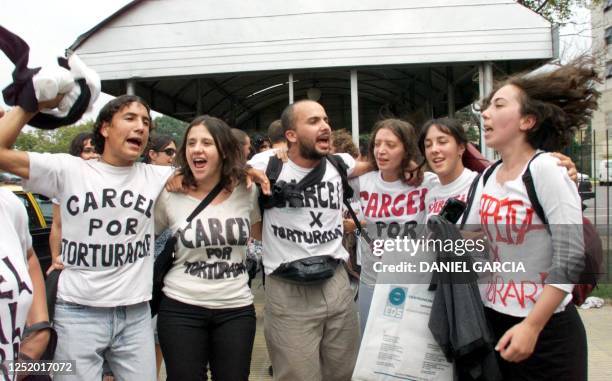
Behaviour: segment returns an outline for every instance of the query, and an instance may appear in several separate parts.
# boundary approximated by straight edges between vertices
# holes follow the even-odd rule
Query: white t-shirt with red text
[[[400,180],[390,182],[383,180],[380,171],[373,171],[359,177],[359,189],[361,208],[366,224],[367,229],[372,239],[392,239],[399,237],[417,238],[421,236],[426,222],[427,213],[426,206],[426,197],[430,189],[440,185],[437,175],[430,172],[425,172],[423,182],[417,186],[411,186]],[[376,277],[373,265],[381,259],[366,251],[361,257],[362,268],[361,273],[361,281],[368,284],[374,284]]]
[[[390,182],[383,180],[380,171],[371,171],[359,177],[359,187],[361,206],[364,217],[368,223],[383,223],[388,224],[392,222],[403,224],[412,221],[419,224],[424,224],[426,221],[426,198],[429,191],[434,187],[439,186],[438,176],[430,172],[425,172],[423,182],[417,186],[408,185],[400,180]]]
[[[467,196],[471,185],[478,173],[464,167],[464,169],[459,177],[450,183],[445,185],[440,184],[430,189],[426,196],[425,200],[427,211],[427,219],[434,215],[438,215],[449,198],[455,198],[464,202],[467,202]]]
[[[522,177],[527,165],[517,178],[501,184],[495,179],[503,163],[498,166],[489,177],[483,189],[483,179],[479,182],[475,195],[474,203],[467,220],[468,225],[480,224],[490,244],[489,257],[491,261],[503,263],[522,263],[526,272],[503,271],[486,274],[485,281],[481,280],[481,294],[485,306],[511,316],[524,317],[528,315],[548,282],[546,269],[550,269],[553,264],[553,246],[556,251],[567,250],[573,256],[581,256],[584,250],[584,246],[581,227],[571,239],[555,234],[554,225],[581,226],[582,222],[581,202],[575,185],[569,177],[565,168],[558,166],[556,159],[548,154],[541,154],[531,163],[530,168],[537,196],[553,233],[552,237],[547,231],[545,226],[535,212],[530,201]],[[572,284],[549,284],[568,293],[555,312],[563,311],[571,299]]]

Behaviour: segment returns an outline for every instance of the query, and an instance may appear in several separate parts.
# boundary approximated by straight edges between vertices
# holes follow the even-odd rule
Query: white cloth
[[[263,227],[263,261],[266,275],[272,273],[281,263],[294,261],[311,256],[328,255],[338,259],[348,261],[348,254],[342,245],[343,227],[342,211],[343,207],[343,191],[341,177],[337,170],[328,161],[325,173],[321,182],[303,191],[305,198],[305,206],[300,208],[273,208],[264,210]],[[283,165],[278,180],[289,182],[295,179],[297,183],[310,172],[313,168],[302,168],[290,160]],[[265,171],[269,158],[262,155],[260,159],[250,160],[249,164],[259,170]],[[339,154],[348,167],[348,175],[355,168],[355,160],[349,154]]]
[[[62,227],[61,255],[65,266],[58,284],[58,299],[79,304],[100,307],[109,307],[134,304],[151,300],[154,241],[153,206],[167,179],[172,173],[172,168],[138,163],[128,167],[115,167],[98,160],[85,160],[65,154],[44,154],[30,153],[30,179],[24,182],[24,188],[60,200]]]
[[[589,296],[591,297],[587,297],[583,304],[579,307],[582,309],[601,308],[605,303],[604,299],[597,297]]]
[[[480,225],[488,238],[490,246],[490,259],[495,262],[507,262],[522,263],[525,269],[524,273],[505,271],[491,273],[488,281],[481,285],[481,295],[486,306],[505,314],[520,317],[527,316],[540,296],[545,284],[549,284],[548,279],[541,279],[540,274],[541,270],[550,268],[553,263],[553,248],[557,253],[564,251],[571,256],[583,256],[584,246],[581,228],[571,238],[555,235],[555,226],[581,226],[582,222],[581,202],[575,185],[567,174],[567,169],[558,165],[556,159],[548,154],[542,154],[531,163],[530,168],[537,196],[553,233],[552,237],[546,230],[542,222],[533,209],[522,178],[527,165],[516,178],[501,184],[497,181],[497,174],[503,163],[494,170],[483,189],[483,179],[479,182],[475,195],[475,199],[466,222],[469,225]],[[555,312],[563,311],[572,298],[573,284],[550,284],[568,293]]]
[[[33,287],[28,271],[27,258],[27,250],[32,247],[31,237],[29,232],[27,212],[18,198],[10,191],[0,188],[0,238],[0,362],[7,360],[13,360],[17,358],[18,350],[14,351],[14,344],[18,348],[21,341],[20,335],[23,333],[28,312],[32,303]]]
[[[252,304],[253,297],[248,284],[248,273],[245,265],[247,244],[250,236],[251,226],[261,220],[257,197],[257,191],[254,186],[250,191],[241,183],[226,200],[219,204],[209,204],[188,226],[186,219],[202,200],[180,193],[170,193],[164,190],[160,196],[155,207],[156,232],[169,228],[174,232],[180,229],[174,264],[164,279],[163,292],[171,298],[181,302],[207,308],[233,308],[246,306]]]
[[[467,196],[469,189],[477,174],[478,173],[465,168],[464,169],[460,176],[450,183],[445,185],[440,184],[430,189],[426,196],[425,201],[427,209],[427,219],[434,215],[438,215],[449,198],[455,198],[465,202],[467,202]]]

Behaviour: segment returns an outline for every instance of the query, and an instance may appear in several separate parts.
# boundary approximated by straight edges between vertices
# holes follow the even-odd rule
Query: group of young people
[[[265,336],[276,380],[350,380],[358,356],[360,332],[366,325],[376,276],[371,265],[374,259],[362,255],[358,302],[343,264],[350,257],[341,244],[344,230],[344,178],[328,156],[332,151],[332,131],[324,107],[315,101],[301,100],[284,108],[279,126],[288,144],[287,158],[275,182],[296,183],[314,171],[321,171],[314,185],[302,191],[302,206],[285,203],[260,210],[257,188],[247,186],[247,175],[257,179],[264,193],[270,194],[270,183],[264,175],[273,152],[253,157],[246,166],[245,150],[225,121],[209,116],[199,116],[190,123],[178,150],[176,142],[160,142],[150,155],[151,163],[176,154],[175,167],[184,190],[170,193],[163,188],[174,172],[173,167],[137,162],[148,145],[152,124],[148,105],[138,96],[127,95],[111,100],[99,113],[91,139],[99,158],[88,160],[65,154],[42,154],[17,151],[11,148],[24,125],[35,115],[16,106],[0,120],[0,169],[22,176],[25,188],[57,200],[61,222],[61,266],[53,324],[59,338],[55,358],[76,360],[76,375],[58,375],[55,379],[100,380],[103,362],[107,362],[117,380],[156,380],[155,351],[150,307],[156,235],[176,236],[175,258],[165,280],[157,324],[159,340],[169,380],[205,380],[208,366],[214,380],[248,380],[256,317],[244,259],[250,238],[262,239],[264,271],[266,275]],[[513,240],[498,233],[509,225],[540,224],[520,177],[529,167],[548,222],[581,224],[581,206],[577,190],[567,171],[548,153],[534,157],[541,150],[559,150],[569,141],[573,129],[587,121],[599,95],[592,87],[597,75],[585,62],[576,62],[546,73],[512,77],[498,86],[483,104],[485,142],[503,158],[487,182],[480,178],[467,222],[484,231],[497,258],[533,256],[553,267],[561,238],[542,229],[526,229],[525,240]],[[365,224],[386,227],[396,224],[405,227],[426,223],[451,196],[465,200],[477,173],[465,168],[461,160],[468,143],[461,125],[450,119],[434,119],[423,125],[418,138],[411,124],[397,119],[385,119],[373,126],[367,161],[357,161],[349,154],[339,154],[358,196],[358,205]],[[519,295],[500,297],[500,290],[483,290],[483,303],[495,336],[504,380],[586,379],[586,339],[581,320],[569,301],[572,287],[552,277],[543,280],[530,298],[519,300]],[[2,244],[2,277],[16,282],[0,284],[1,292],[11,291],[9,300],[2,299],[2,338],[23,328],[35,289],[27,272],[31,241],[21,208],[2,207],[6,222],[1,230],[10,232],[10,244]],[[288,279],[281,271],[287,264],[321,256],[334,270],[323,282],[303,284]],[[407,182],[405,176],[422,154],[431,172],[425,172],[424,179]],[[13,333],[12,341],[0,340],[3,359],[16,359],[21,338]],[[212,191],[219,191],[210,204],[190,221],[186,218]],[[7,332],[5,316],[12,316],[13,330]],[[579,241],[571,249],[577,257],[583,245]],[[0,201],[15,204],[8,195],[1,194]]]

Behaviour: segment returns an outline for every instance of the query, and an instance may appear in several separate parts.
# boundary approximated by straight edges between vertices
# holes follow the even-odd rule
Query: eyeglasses
[[[164,152],[166,155],[171,157],[175,155],[176,153],[176,149],[172,148],[167,148],[159,152]]]
[[[93,147],[84,147],[82,151],[82,153],[88,154],[93,153],[95,153],[95,148]]]

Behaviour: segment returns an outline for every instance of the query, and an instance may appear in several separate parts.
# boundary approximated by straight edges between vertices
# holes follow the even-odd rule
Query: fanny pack
[[[309,257],[281,264],[272,274],[273,275],[291,283],[306,284],[318,284],[330,278],[335,274],[336,267],[341,261],[328,255],[322,255]]]

